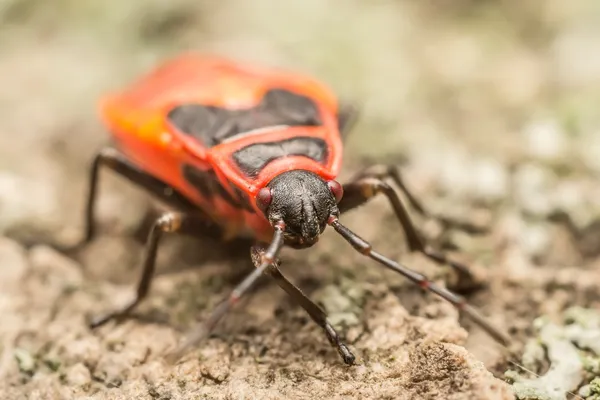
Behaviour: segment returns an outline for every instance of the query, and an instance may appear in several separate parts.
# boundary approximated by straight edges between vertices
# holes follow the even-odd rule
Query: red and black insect
[[[328,321],[325,312],[281,274],[277,257],[282,247],[306,248],[315,244],[328,224],[332,226],[355,250],[444,298],[470,317],[501,343],[508,343],[507,337],[494,327],[459,296],[428,281],[426,277],[374,251],[370,244],[341,223],[340,215],[365,203],[380,193],[387,197],[405,232],[411,250],[421,252],[438,262],[447,263],[465,274],[469,272],[465,266],[449,261],[444,255],[429,248],[420,237],[398,195],[386,180],[391,180],[404,192],[414,209],[424,214],[424,210],[404,185],[395,167],[378,165],[365,170],[343,185],[335,181],[342,163],[342,137],[351,127],[356,115],[355,107],[341,105],[329,88],[309,77],[281,70],[251,66],[219,57],[185,54],[168,62],[124,91],[104,99],[101,109],[103,119],[112,134],[115,144],[100,151],[93,162],[86,216],[86,235],[80,245],[91,241],[94,236],[94,209],[100,167],[108,167],[143,188],[173,209],[156,219],[148,236],[142,274],[135,299],[121,308],[94,320],[90,326],[97,327],[113,319],[124,317],[140,303],[148,293],[154,271],[157,249],[163,233],[174,232],[225,239],[249,233],[256,241],[250,252],[255,268],[214,311],[210,318],[192,332],[177,354],[206,337],[216,324],[263,273],[269,276],[298,303],[324,331],[331,344],[337,348],[345,363],[353,364],[355,358]]]

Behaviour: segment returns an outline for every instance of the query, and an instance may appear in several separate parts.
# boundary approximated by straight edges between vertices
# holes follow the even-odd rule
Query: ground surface
[[[13,0],[0,4],[0,246],[0,392],[2,398],[178,399],[183,398],[238,399],[320,398],[411,399],[509,399],[514,397],[502,374],[519,361],[526,341],[537,336],[533,321],[541,315],[560,321],[569,306],[600,307],[600,140],[597,108],[600,90],[599,26],[596,2],[439,2],[380,2],[369,7],[356,0],[327,6],[318,0],[237,2],[154,1],[102,6],[64,0],[52,4]],[[173,367],[161,357],[237,283],[249,268],[246,248],[220,249],[214,243],[171,237],[159,253],[159,274],[151,294],[133,319],[92,332],[85,327],[85,317],[118,306],[131,295],[141,251],[139,225],[150,205],[146,196],[108,173],[104,175],[100,207],[101,236],[72,260],[44,246],[24,247],[34,237],[68,240],[80,234],[87,170],[91,156],[108,139],[95,117],[95,101],[103,93],[125,83],[167,55],[191,48],[302,69],[328,81],[344,97],[361,100],[362,118],[347,143],[348,155],[344,177],[374,161],[398,164],[408,184],[431,211],[480,225],[479,234],[443,230],[435,221],[416,218],[425,235],[459,259],[470,262],[486,286],[468,298],[516,340],[513,354],[501,348],[448,305],[362,258],[329,231],[313,250],[283,252],[284,272],[324,306],[359,358],[357,367],[345,367],[317,327],[268,280],[221,324],[216,334]],[[388,256],[451,285],[454,275],[419,255],[408,254],[402,234],[384,199],[349,214],[345,221]],[[574,392],[584,382],[565,388]]]

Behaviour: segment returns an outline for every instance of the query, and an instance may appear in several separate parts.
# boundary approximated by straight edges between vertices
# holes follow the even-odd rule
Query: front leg
[[[115,149],[107,146],[98,152],[93,161],[90,170],[89,182],[85,214],[85,229],[83,238],[71,250],[75,250],[88,243],[95,237],[96,229],[94,218],[96,203],[98,195],[99,175],[101,168],[107,168],[126,178],[132,183],[173,207],[181,211],[191,212],[197,208],[193,204],[177,191],[167,184],[143,171],[127,159],[122,153]]]
[[[343,343],[335,329],[328,321],[326,313],[316,304],[305,295],[301,290],[288,280],[281,272],[278,267],[279,260],[271,264],[265,273],[268,275],[296,302],[307,312],[313,321],[323,329],[331,345],[336,347],[345,364],[349,365],[353,365],[356,357],[351,353],[346,344]],[[251,257],[253,262],[256,267],[260,266],[261,260],[267,248],[262,245],[254,245],[251,250]]]
[[[375,178],[381,180],[391,180],[403,192],[407,199],[410,206],[417,212],[426,218],[432,218],[440,222],[446,228],[456,228],[471,233],[482,233],[482,228],[473,224],[463,221],[459,221],[445,216],[437,215],[433,215],[429,213],[419,200],[413,194],[411,190],[406,186],[399,170],[395,165],[377,164],[366,168],[355,175],[350,181],[354,182],[364,178]]]
[[[423,254],[429,258],[439,263],[445,263],[449,265],[458,272],[461,287],[471,288],[475,280],[468,267],[463,264],[449,260],[446,255],[433,249],[425,243],[415,228],[409,215],[404,205],[395,190],[387,183],[380,178],[361,175],[360,174],[356,180],[343,185],[344,195],[339,205],[340,212],[343,213],[355,208],[366,203],[377,195],[381,193],[385,195],[389,201],[406,235],[410,251],[417,251]],[[419,203],[411,196],[407,196],[410,202],[417,205],[415,208],[424,212]]]
[[[84,234],[72,244],[57,243],[52,240],[24,240],[27,247],[43,243],[66,255],[71,256],[76,253],[95,238],[97,231],[97,224],[94,218],[99,194],[100,174],[101,170],[108,169],[125,178],[138,187],[176,210],[187,213],[195,213],[199,212],[197,207],[174,188],[142,170],[134,164],[123,154],[113,147],[105,147],[96,154],[90,166],[84,216]]]
[[[167,212],[156,219],[151,229],[146,242],[146,247],[142,267],[142,274],[138,283],[135,297],[129,302],[118,309],[101,316],[93,319],[90,323],[90,328],[96,328],[114,319],[118,320],[127,316],[148,294],[154,274],[158,247],[162,238],[164,233],[177,233],[195,236],[200,236],[218,238],[224,234],[221,228],[212,222],[203,214],[187,214],[171,212]]]

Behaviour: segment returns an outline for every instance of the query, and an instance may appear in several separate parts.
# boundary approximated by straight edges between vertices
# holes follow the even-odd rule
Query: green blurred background
[[[329,83],[343,97],[362,104],[362,121],[348,143],[348,157],[395,161],[408,157],[419,175],[418,182],[434,179],[461,192],[488,190],[483,196],[502,196],[499,166],[531,156],[548,158],[562,171],[578,167],[600,173],[600,123],[596,109],[600,95],[600,3],[594,0],[568,1],[426,1],[290,0],[223,1],[159,0],[137,1],[27,0],[1,0],[0,11],[0,170],[15,171],[40,181],[61,181],[67,168],[81,167],[105,138],[95,116],[97,97],[130,81],[166,57],[188,49],[221,53],[243,60],[291,67],[314,75]],[[465,179],[465,170],[480,171]]]
[[[188,49],[221,53],[243,60],[291,67],[314,75],[329,83],[341,96],[361,103],[362,121],[348,143],[348,157],[391,160],[409,157],[420,182],[433,179],[462,193],[480,189],[484,196],[501,196],[503,181],[500,165],[534,156],[547,158],[562,171],[578,167],[600,173],[600,122],[596,109],[600,96],[600,3],[593,0],[568,1],[426,1],[290,0],[223,1],[159,0],[137,1],[27,0],[1,0],[0,11],[0,168],[40,182],[31,188],[48,199],[61,197],[43,182],[60,182],[67,172],[84,165],[106,136],[98,126],[95,110],[97,97],[130,81],[166,57]],[[56,207],[23,202],[12,214],[38,213],[41,217]],[[20,185],[5,177],[5,185]],[[465,178],[465,169],[475,172]]]
[[[534,158],[550,166],[550,173],[563,177],[583,171],[588,177],[600,174],[600,119],[596,110],[600,100],[600,3],[594,0],[564,1],[429,1],[287,0],[224,1],[160,0],[134,1],[30,0],[0,0],[0,172],[0,188],[6,188],[0,202],[4,210],[0,225],[3,230],[25,219],[43,225],[77,221],[64,213],[65,205],[78,205],[70,184],[82,184],[91,155],[108,139],[96,117],[96,102],[101,95],[128,83],[167,57],[188,50],[215,52],[253,62],[290,67],[317,76],[332,86],[341,97],[360,103],[362,111],[360,122],[347,143],[347,166],[361,160],[398,162],[409,158],[408,179],[417,192],[433,186],[447,193],[450,203],[466,195],[486,203],[500,201],[508,195],[507,166]],[[577,213],[599,207],[595,189],[588,196],[566,195],[559,200]],[[545,186],[543,173],[527,171],[524,175],[525,185]],[[550,207],[540,198],[532,207]],[[585,224],[592,217],[586,211]],[[537,194],[523,193],[528,199]]]
[[[479,144],[483,153],[496,155],[495,137],[522,136],[527,124],[552,116],[568,134],[577,135],[593,129],[596,122],[593,104],[597,102],[600,71],[598,48],[600,5],[594,1],[380,1],[337,1],[297,0],[282,2],[271,0],[243,1],[78,1],[4,0],[0,3],[2,103],[6,128],[22,122],[23,112],[34,125],[69,112],[73,117],[92,112],[97,95],[135,77],[169,55],[188,49],[219,52],[250,61],[289,66],[314,74],[330,83],[341,95],[362,101],[366,120],[374,125],[372,135],[380,135],[386,145],[371,149],[354,145],[353,150],[361,155],[395,151],[414,142],[458,139]],[[31,125],[29,130],[39,132],[41,126]]]

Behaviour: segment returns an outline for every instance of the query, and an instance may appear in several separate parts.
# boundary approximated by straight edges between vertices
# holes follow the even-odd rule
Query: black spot
[[[202,171],[190,165],[186,164],[182,166],[182,172],[185,180],[197,189],[201,193],[204,198],[210,198],[214,195],[211,189],[211,183],[209,182],[209,178],[208,173]]]
[[[222,186],[213,170],[204,171],[185,163],[182,168],[182,172],[185,180],[198,190],[199,193],[209,200],[217,196],[218,196],[226,201],[231,205],[237,208],[242,208],[244,207],[240,202],[233,198],[227,190]]]
[[[255,211],[251,204],[250,199],[247,194],[238,187],[232,184],[231,185],[231,186],[233,190],[236,194],[238,198],[240,205],[247,211],[254,213]]]
[[[310,98],[282,89],[272,89],[267,92],[258,106],[243,110],[230,110],[222,108],[197,104],[186,104],[175,107],[168,113],[167,118],[182,132],[195,138],[208,147],[212,147],[221,143],[225,140],[236,136],[247,131],[279,125],[298,126],[317,126],[322,124],[317,106]]]
[[[255,178],[265,166],[274,160],[282,157],[291,156],[303,156],[311,159],[323,164],[327,161],[328,153],[327,145],[325,141],[319,138],[307,137],[299,137],[276,142],[260,143],[247,146],[237,151],[233,154],[233,158],[238,167],[249,177]]]
[[[266,93],[259,108],[264,113],[271,113],[275,124],[298,125],[318,126],[322,124],[317,106],[310,98],[281,89],[273,89]]]
[[[188,135],[192,136],[206,145],[211,147],[219,143],[214,143],[212,133],[218,129],[218,125],[223,123],[230,114],[227,110],[209,106],[205,106],[198,104],[185,104],[173,108],[168,114],[168,119],[182,132]]]

